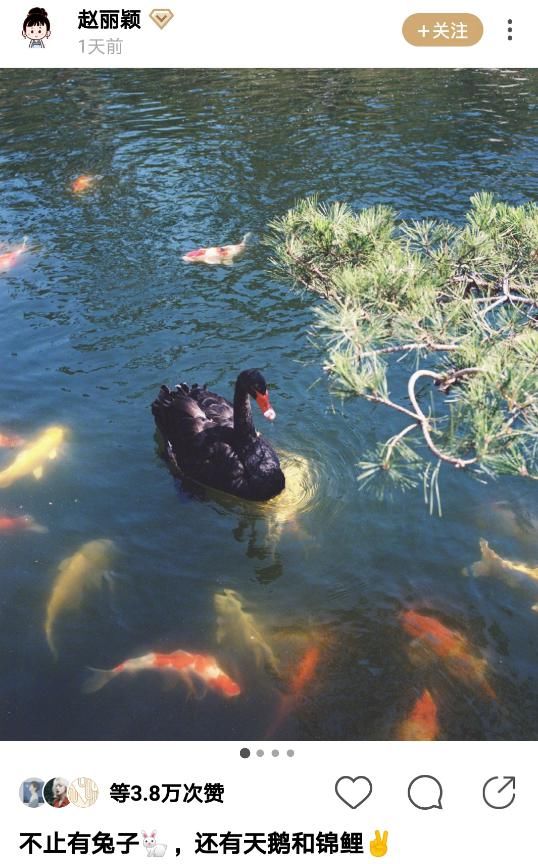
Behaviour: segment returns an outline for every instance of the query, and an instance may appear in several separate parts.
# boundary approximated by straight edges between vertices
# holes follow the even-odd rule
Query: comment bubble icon
[[[443,790],[439,781],[431,775],[419,775],[410,782],[408,789],[408,797],[411,804],[418,809],[425,810],[438,809],[442,809],[442,802]]]

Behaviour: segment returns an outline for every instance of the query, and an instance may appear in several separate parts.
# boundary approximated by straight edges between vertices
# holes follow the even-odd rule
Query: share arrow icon
[[[486,804],[493,809],[505,809],[511,806],[515,799],[515,782],[516,778],[513,776],[503,776],[505,777],[494,776],[486,781],[483,788],[483,797]]]

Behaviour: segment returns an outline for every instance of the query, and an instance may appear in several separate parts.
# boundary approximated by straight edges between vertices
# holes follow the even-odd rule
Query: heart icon
[[[336,782],[335,787],[335,791],[338,797],[348,806],[352,809],[356,809],[368,799],[372,793],[372,784],[368,777],[362,776],[358,776],[353,778],[349,776],[342,776]]]

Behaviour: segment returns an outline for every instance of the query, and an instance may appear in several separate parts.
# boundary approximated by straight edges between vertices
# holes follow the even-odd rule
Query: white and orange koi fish
[[[39,524],[30,515],[20,515],[14,517],[0,514],[0,534],[12,533],[20,531],[30,531],[38,533],[45,533],[49,530],[46,527]]]
[[[10,270],[18,262],[19,258],[27,250],[26,237],[21,245],[9,251],[0,254],[0,272],[4,272]]]
[[[143,656],[126,660],[110,670],[94,670],[92,675],[83,687],[83,692],[92,693],[99,690],[115,677],[124,672],[133,673],[145,670],[152,670],[176,674],[186,685],[190,693],[196,694],[195,682],[201,682],[204,687],[212,689],[227,698],[235,697],[241,693],[240,686],[222,670],[214,657],[207,655],[194,654],[180,650],[167,654],[153,652]]]
[[[0,448],[6,448],[10,449],[20,447],[25,443],[25,439],[20,436],[3,433],[0,432]]]
[[[83,175],[78,176],[71,182],[70,187],[71,191],[75,194],[83,194],[90,190],[98,181],[102,179],[102,175]]]
[[[191,251],[182,256],[182,260],[188,263],[203,263],[211,265],[220,264],[232,264],[235,259],[241,256],[244,252],[246,247],[247,241],[251,234],[247,233],[240,243],[213,247],[202,247]]]

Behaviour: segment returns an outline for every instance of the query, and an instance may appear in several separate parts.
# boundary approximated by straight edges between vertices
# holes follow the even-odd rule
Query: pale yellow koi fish
[[[532,567],[524,563],[502,558],[491,548],[485,539],[480,539],[481,560],[473,564],[470,569],[472,574],[477,577],[486,576],[500,579],[512,588],[531,589],[535,594],[538,589],[538,567]],[[538,611],[538,603],[531,607],[533,611]]]
[[[0,488],[5,488],[10,486],[19,479],[31,474],[38,480],[43,476],[43,465],[45,461],[55,459],[58,452],[58,448],[64,439],[65,435],[65,429],[58,426],[53,426],[47,428],[38,439],[30,443],[22,450],[18,454],[12,463],[6,468],[0,472]]]
[[[252,654],[258,669],[265,668],[275,675],[279,674],[277,658],[263,636],[252,614],[245,612],[243,606],[244,602],[239,594],[233,590],[225,589],[221,592],[214,595],[214,602],[217,615],[217,642],[221,644],[225,643],[233,648],[234,652]]]
[[[513,538],[525,546],[538,548],[538,518],[533,514],[523,509],[517,510],[512,507],[509,502],[503,501],[491,503],[487,510],[483,510],[480,514],[480,521],[483,528],[494,531],[508,537]]]
[[[516,581],[522,581],[516,577],[521,577],[533,580],[538,582],[538,567],[533,567],[521,562],[517,562],[502,558],[491,548],[485,539],[480,539],[481,560],[473,564],[471,569],[475,576],[493,576],[502,579],[512,585]]]
[[[115,544],[109,539],[98,539],[84,544],[75,554],[61,562],[58,569],[58,573],[48,602],[46,615],[45,630],[47,641],[55,657],[57,653],[54,637],[54,630],[57,618],[67,610],[75,610],[79,608],[85,594],[88,590],[100,587],[104,576],[109,566],[116,549]]]

